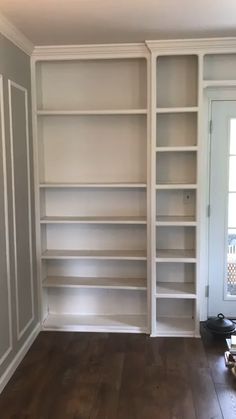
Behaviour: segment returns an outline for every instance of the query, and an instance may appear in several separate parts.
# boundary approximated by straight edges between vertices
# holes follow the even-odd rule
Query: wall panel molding
[[[16,305],[17,337],[19,341],[34,320],[34,300],[33,277],[32,245],[32,228],[31,205],[31,196],[30,173],[29,137],[28,94],[28,90],[16,83],[8,79],[9,108],[10,130],[11,159],[12,181],[13,216],[13,225],[14,247],[15,276]],[[20,326],[20,317],[19,288],[20,286],[18,274],[18,260],[17,237],[16,214],[17,214],[16,201],[15,174],[15,166],[14,143],[13,111],[12,94],[12,89],[17,89],[24,95],[25,115],[25,138],[27,154],[27,184],[28,212],[29,216],[28,220],[29,236],[29,253],[30,275],[31,308],[31,316],[23,327]]]
[[[4,109],[3,86],[3,78],[0,74],[0,109],[1,129],[2,145],[1,143],[2,151],[3,178],[4,190],[4,209],[5,231],[6,255],[7,280],[8,305],[9,327],[9,346],[5,353],[4,353],[0,359],[0,366],[2,364],[11,352],[13,348],[13,343],[12,320],[11,294],[10,275],[10,266],[9,243],[9,236],[8,213],[8,203],[7,184],[7,180],[6,157],[6,143],[5,130]]]

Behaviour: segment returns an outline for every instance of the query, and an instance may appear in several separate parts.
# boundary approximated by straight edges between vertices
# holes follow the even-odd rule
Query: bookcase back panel
[[[195,249],[195,227],[157,227],[156,231],[157,243],[157,250],[170,249],[183,249],[190,250]]]
[[[46,265],[46,276],[66,276],[89,277],[121,278],[146,278],[146,261],[127,261],[95,260],[49,260],[45,263]]]
[[[204,80],[236,80],[236,54],[209,54],[204,57]]]
[[[94,314],[98,315],[133,314],[146,314],[146,293],[141,291],[135,291],[135,293],[131,291],[106,290],[84,289],[76,290],[78,289],[50,289],[48,292],[48,304],[49,312],[55,314]]]
[[[41,196],[45,195],[44,205],[41,214],[43,216],[115,216],[146,216],[146,191],[141,189],[134,189],[130,190],[124,189],[92,189],[64,189],[60,190],[56,189],[41,191]]]
[[[197,56],[189,55],[181,56],[180,54],[175,56],[161,56],[157,58],[157,90],[156,94],[157,100],[157,107],[180,107],[195,106],[197,105],[198,89],[198,61]]]
[[[164,146],[164,147],[173,146],[193,146],[197,145],[197,113],[189,113],[177,113],[157,114],[156,130],[157,134],[157,141],[156,145],[159,147]]]
[[[40,153],[43,154],[41,168],[40,178],[42,182],[136,182],[146,182],[146,120],[145,116],[122,116],[76,117],[66,117],[48,117],[42,118],[40,128]]]
[[[72,110],[113,109],[146,108],[147,104],[146,59],[139,59],[87,60],[58,62],[44,62],[37,65],[37,74],[38,108],[46,110],[55,109]]]
[[[156,194],[156,207],[157,215],[162,216],[195,216],[196,212],[196,192],[193,190],[159,190]]]
[[[146,230],[145,226],[140,226],[102,225],[68,225],[49,225],[46,227],[46,244],[48,249],[81,250],[87,249],[94,250],[146,250]]]
[[[159,263],[158,265],[157,263],[156,276],[157,282],[168,282],[189,283],[194,283],[195,281],[195,264],[173,263]]]
[[[167,153],[158,153],[157,158],[156,169],[157,183],[196,183],[196,152],[169,152]]]
[[[193,318],[194,316],[194,309],[195,305],[193,301],[192,300],[184,299],[163,299],[157,301],[157,319],[158,321],[158,317],[168,317],[172,318],[179,317],[183,317]]]

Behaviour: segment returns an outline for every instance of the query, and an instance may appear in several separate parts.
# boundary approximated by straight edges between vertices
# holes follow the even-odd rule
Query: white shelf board
[[[165,108],[163,107],[160,107],[156,108],[156,113],[179,113],[194,112],[198,112],[198,107],[169,107]]]
[[[42,259],[91,259],[112,260],[147,260],[146,252],[143,250],[61,250],[51,249],[45,251],[42,255]]]
[[[191,216],[157,216],[156,221],[156,225],[159,226],[196,226],[197,224],[195,217]]]
[[[114,182],[112,183],[42,183],[40,184],[40,188],[53,189],[62,188],[67,189],[67,188],[71,189],[76,188],[95,188],[93,189],[100,188],[111,188],[109,189],[118,188],[123,189],[127,188],[132,189],[140,188],[138,189],[146,188],[148,184],[144,183],[124,183]]]
[[[53,314],[50,313],[43,323],[43,329],[46,330],[77,331],[90,332],[116,332],[120,333],[124,332],[137,333],[144,333],[147,331],[146,320],[146,315],[87,315]]]
[[[157,146],[156,148],[156,152],[191,152],[199,150],[197,146],[163,146]]]
[[[69,216],[65,217],[59,216],[46,216],[41,218],[40,223],[43,224],[135,224],[139,224],[144,225],[148,223],[146,217],[118,216],[108,217],[110,216],[90,216],[84,217],[86,216],[75,217]]]
[[[159,298],[175,298],[196,299],[195,287],[193,283],[188,283],[166,282],[157,282],[156,289],[156,297]]]
[[[167,189],[172,190],[176,189],[180,190],[185,189],[189,190],[192,189],[197,189],[197,184],[178,183],[158,183],[160,184],[156,184],[156,189]]]
[[[80,116],[86,115],[84,116],[95,115],[138,115],[147,114],[147,109],[105,109],[97,110],[99,109],[96,109],[92,110],[38,110],[37,113],[38,116]]]
[[[235,87],[236,85],[236,80],[204,80],[203,83],[203,88],[210,87]]]
[[[196,261],[195,252],[194,250],[176,249],[166,249],[164,250],[157,250],[156,253],[156,262],[178,262],[191,263],[195,263]]]
[[[95,277],[77,277],[55,276],[48,276],[43,282],[43,287],[46,288],[93,288],[121,290],[147,290],[147,285],[146,279],[142,278],[117,278]]]
[[[193,319],[192,318],[178,317],[158,317],[156,324],[156,336],[164,336],[179,337],[177,336],[184,337],[191,337],[195,336],[195,323]]]

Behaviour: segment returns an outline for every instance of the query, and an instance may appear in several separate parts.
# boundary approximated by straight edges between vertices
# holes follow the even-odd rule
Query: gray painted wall
[[[35,327],[38,322],[38,307],[36,273],[34,220],[33,159],[32,132],[31,123],[30,58],[8,40],[0,34],[0,73],[3,77],[3,88],[6,155],[6,168],[7,192],[4,185],[4,156],[2,152],[2,144],[4,139],[0,133],[0,267],[0,377],[14,359]],[[10,290],[7,285],[7,269],[6,246],[7,235],[5,229],[6,218],[4,211],[4,192],[7,193],[9,234]],[[10,111],[9,113],[8,79],[21,86],[10,85]],[[9,349],[11,341],[10,336],[11,325],[12,327],[12,349]],[[28,116],[26,105],[26,92],[26,88],[28,99]],[[29,142],[27,151],[27,128]],[[26,114],[28,119],[28,128],[26,122]],[[32,270],[30,263],[32,255]],[[2,122],[0,117],[0,131]],[[26,167],[28,162],[31,167]],[[9,307],[11,314],[9,319]],[[32,234],[29,233],[32,228]]]

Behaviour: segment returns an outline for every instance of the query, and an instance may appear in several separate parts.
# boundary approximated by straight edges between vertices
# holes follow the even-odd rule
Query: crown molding
[[[211,53],[218,52],[225,53],[236,52],[236,37],[225,37],[223,38],[209,38],[187,39],[159,40],[157,41],[151,40],[144,41],[149,50],[156,55],[164,53],[172,53],[180,51],[203,53]]]
[[[145,44],[146,43],[133,43],[135,44],[127,43],[128,44],[123,43],[119,44],[102,44],[80,45],[67,45],[45,46],[35,46],[34,50],[32,55],[35,61],[40,60],[48,60],[46,59],[54,60],[80,58],[80,59],[99,58],[108,58],[131,57],[145,57],[149,55],[149,51]]]
[[[34,47],[31,41],[19,30],[5,17],[0,13],[0,33],[13,43],[24,52],[28,55],[31,55]]]

